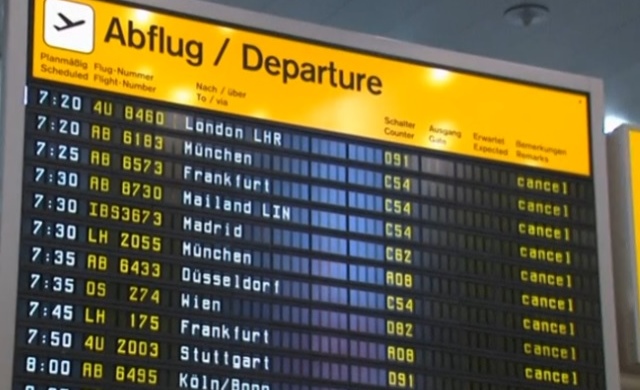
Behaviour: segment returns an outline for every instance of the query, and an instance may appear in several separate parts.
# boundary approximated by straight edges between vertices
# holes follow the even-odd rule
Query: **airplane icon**
[[[86,23],[86,21],[85,20],[81,20],[74,22],[64,15],[63,13],[59,12],[58,15],[60,19],[64,22],[64,25],[62,26],[55,25],[53,26],[57,31],[61,31],[80,26]]]
[[[86,54],[92,53],[94,49],[95,33],[95,11],[91,6],[78,2],[83,0],[39,0],[44,2],[44,40],[47,45],[51,47]]]

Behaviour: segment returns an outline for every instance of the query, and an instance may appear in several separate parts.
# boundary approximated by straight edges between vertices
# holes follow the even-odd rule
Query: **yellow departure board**
[[[17,306],[12,390],[151,389],[234,390],[461,389],[606,389],[605,362],[589,93],[493,77],[285,36],[216,21],[216,14],[201,18],[133,4],[96,0],[29,0],[30,22],[23,144]]]
[[[33,77],[143,98],[277,121],[403,145],[583,175],[590,175],[588,119],[588,103],[585,95],[558,91],[450,71],[423,65],[407,63],[231,28],[226,26],[109,3],[95,2],[90,7],[96,36],[88,54],[75,54],[46,44],[45,3],[34,13],[34,36],[43,38],[34,40]]]
[[[640,135],[637,129],[629,130],[628,136],[629,144],[629,157],[630,166],[632,203],[634,226],[634,238],[636,253],[637,254],[640,247],[640,226],[637,225],[640,223],[640,201]],[[638,276],[640,276],[638,265],[640,265],[640,258],[635,258],[636,266],[636,279],[639,280]],[[638,304],[640,304],[640,289],[637,289]]]
[[[640,133],[637,126],[631,125],[621,125],[607,139],[608,162],[610,186],[612,229],[612,238],[615,272],[616,301],[618,312],[618,326],[620,333],[620,348],[623,367],[632,373],[640,362],[639,324],[640,302],[639,273],[640,261],[638,256],[640,245],[640,202]]]

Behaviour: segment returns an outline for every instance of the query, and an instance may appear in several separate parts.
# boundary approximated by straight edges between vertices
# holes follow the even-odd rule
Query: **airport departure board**
[[[623,124],[607,136],[607,150],[608,168],[610,172],[610,187],[613,255],[616,260],[614,270],[616,282],[617,309],[619,337],[620,361],[625,370],[632,372],[636,372],[640,361],[639,334],[640,315],[640,261],[638,257],[640,246],[640,208],[636,205],[640,204],[640,132],[637,125]]]
[[[193,390],[502,389],[606,389],[602,314],[588,94],[462,72],[263,32],[209,20],[123,3],[87,0],[30,0],[29,68],[24,94],[25,114],[19,256],[13,390],[189,389]]]

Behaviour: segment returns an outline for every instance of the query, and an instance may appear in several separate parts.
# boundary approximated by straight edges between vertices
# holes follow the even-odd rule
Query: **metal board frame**
[[[584,92],[589,95],[593,170],[595,185],[597,229],[604,345],[606,360],[607,389],[620,389],[620,383],[612,266],[605,138],[602,126],[604,120],[603,83],[597,79],[500,61],[345,31],[194,0],[154,0],[151,5],[148,0],[128,0],[129,4],[158,8],[173,12],[212,20],[335,46],[373,53],[501,78]],[[30,0],[5,0],[7,7],[3,51],[5,65],[1,72],[4,82],[0,104],[3,135],[0,152],[2,173],[0,217],[0,389],[10,389],[12,379],[16,309],[20,214],[23,162],[24,109],[23,99],[27,65],[28,9]]]
[[[634,207],[640,207],[640,205],[634,205],[633,197],[630,140],[630,132],[640,132],[640,125],[625,124],[616,128],[607,138],[607,152],[609,172],[609,181],[612,245],[613,265],[614,269],[617,319],[620,358],[623,371],[630,374],[640,374],[640,311],[638,294],[640,283],[636,275],[638,270],[637,257],[637,244],[635,234]],[[637,382],[640,378],[634,377]]]

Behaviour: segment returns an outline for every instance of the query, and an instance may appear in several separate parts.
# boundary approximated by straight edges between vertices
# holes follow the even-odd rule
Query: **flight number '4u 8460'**
[[[137,122],[146,124],[151,125],[165,125],[166,119],[164,111],[130,105],[125,105],[123,108],[123,116],[125,120]]]

